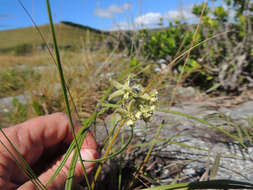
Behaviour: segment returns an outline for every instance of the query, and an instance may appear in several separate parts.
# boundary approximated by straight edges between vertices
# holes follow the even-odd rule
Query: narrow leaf
[[[108,100],[112,100],[112,99],[122,95],[124,94],[124,91],[122,90],[118,90],[114,92],[109,96]]]
[[[124,88],[122,87],[124,86],[115,80],[112,80],[110,81],[113,86],[114,87],[118,89]]]
[[[169,113],[182,116],[187,118],[192,119],[206,125],[211,127],[223,133],[232,138],[232,139],[236,141],[242,146],[247,149],[247,148],[240,140],[240,139],[231,134],[227,131],[221,128],[220,128],[217,126],[206,121],[191,115],[184,113],[171,110],[159,110],[159,111],[167,113]]]
[[[212,180],[208,181],[203,181],[199,182],[185,183],[169,185],[160,186],[149,188],[141,189],[144,190],[164,190],[179,189],[183,188],[192,189],[253,189],[253,184],[245,182],[236,181],[230,180]]]
[[[75,170],[78,158],[77,150],[75,150],[74,155],[73,155],[71,163],[68,171],[67,180],[65,186],[65,190],[71,190],[73,181],[74,175]]]

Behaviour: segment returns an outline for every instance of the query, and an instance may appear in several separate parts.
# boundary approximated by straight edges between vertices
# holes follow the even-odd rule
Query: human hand
[[[66,115],[62,113],[56,113],[50,115],[38,117],[12,127],[3,129],[5,133],[19,152],[28,163],[32,167],[42,183],[46,184],[55,171],[64,155],[64,152],[73,139],[71,128]],[[1,143],[0,146],[0,189],[11,190],[9,189],[30,190],[35,190],[36,188],[32,182],[25,176],[23,171],[20,170],[15,161]],[[98,158],[97,145],[95,140],[90,131],[87,135],[81,148],[81,155],[84,160],[92,160]],[[54,190],[63,189],[67,177],[67,173],[71,162],[72,155],[71,155],[64,166],[61,171],[52,183],[48,187],[49,190],[54,189]],[[76,166],[74,180],[79,183],[83,176],[83,174],[80,161]],[[16,155],[12,147],[4,136],[0,133],[0,138],[3,143],[10,151]],[[94,162],[84,162],[84,165],[88,174],[91,172],[95,164]],[[78,131],[78,126],[75,124],[75,130]]]

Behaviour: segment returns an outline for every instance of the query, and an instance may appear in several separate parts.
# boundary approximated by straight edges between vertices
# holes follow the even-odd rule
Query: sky
[[[193,4],[202,2],[205,0],[50,0],[54,23],[58,23],[61,21],[68,21],[103,30],[130,29],[141,27],[156,27],[163,17],[164,25],[177,18],[183,16],[186,20],[190,22],[195,19],[191,12]],[[0,0],[0,30],[4,30],[30,26],[33,26],[31,21],[17,0]],[[39,25],[48,24],[48,18],[46,6],[46,0],[20,0],[31,15],[38,26]]]

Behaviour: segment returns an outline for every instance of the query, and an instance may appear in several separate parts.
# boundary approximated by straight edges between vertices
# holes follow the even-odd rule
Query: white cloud
[[[159,23],[161,18],[162,18],[162,15],[159,13],[155,13],[151,12],[146,14],[145,14],[138,17],[134,20],[134,24],[139,25],[147,26],[152,25],[158,24]]]
[[[160,13],[155,13],[152,12],[145,14],[138,17],[134,19],[135,20],[131,23],[124,22],[120,22],[114,25],[110,30],[132,30],[137,29],[144,26],[151,26],[151,27],[158,24],[159,23],[162,16]]]
[[[156,28],[161,21],[161,17],[162,18],[164,23],[166,23],[166,21],[172,21],[175,19],[183,19],[188,21],[192,23],[192,22],[196,22],[197,18],[194,14],[191,13],[191,12],[193,5],[190,6],[184,7],[184,8],[180,10],[174,9],[176,10],[170,10],[166,12],[166,13],[162,15],[161,13],[155,12],[150,12],[142,15],[134,19],[132,23],[122,22],[118,23],[111,28],[109,29],[112,30],[125,30],[140,29],[140,27],[144,27],[143,26],[152,28],[152,27],[156,26]]]
[[[117,30],[133,30],[134,28],[133,24],[130,24],[126,22],[120,22],[114,25],[114,26],[109,29],[110,30],[112,31]]]
[[[192,14],[191,9],[192,11],[192,6],[188,6],[181,10],[170,10],[162,16],[161,13],[157,13],[151,12],[145,14],[138,17],[134,20],[134,24],[138,26],[140,25],[143,26],[150,26],[159,24],[161,21],[161,17],[164,21],[168,20],[171,21],[175,19],[181,19],[183,18],[188,20],[195,19],[196,19],[196,16]]]
[[[113,15],[125,12],[126,10],[130,10],[132,7],[133,6],[129,3],[126,3],[120,6],[114,5],[114,4],[105,9],[103,9],[99,8],[95,9],[94,14],[97,16],[104,18],[112,18],[113,16]]]
[[[182,18],[187,20],[196,19],[196,16],[193,14],[192,14],[191,10],[192,12],[192,6],[188,6],[181,10],[170,10],[164,15],[164,19],[167,20],[171,21],[175,19],[182,19]]]

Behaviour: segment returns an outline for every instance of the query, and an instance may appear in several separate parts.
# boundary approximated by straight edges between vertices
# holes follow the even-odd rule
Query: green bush
[[[156,61],[160,59],[165,59],[168,64],[178,56],[190,48],[190,45],[195,45],[204,40],[208,40],[204,43],[191,50],[189,60],[184,68],[183,77],[184,81],[191,85],[196,85],[195,81],[201,81],[196,84],[206,89],[216,84],[223,90],[228,92],[242,89],[242,85],[249,85],[253,79],[252,77],[252,58],[253,30],[252,26],[253,20],[253,2],[249,1],[246,7],[245,1],[233,0],[224,0],[227,5],[228,9],[218,6],[213,9],[210,8],[203,3],[194,5],[192,11],[195,16],[200,18],[203,8],[206,7],[200,21],[200,26],[197,35],[193,38],[197,25],[182,23],[178,20],[171,23],[167,29],[148,33],[139,32],[145,36],[144,51],[144,55],[152,60]],[[185,56],[173,63],[172,71],[178,73],[182,71],[183,65],[186,57]],[[233,15],[229,14],[232,9],[236,14]],[[223,31],[230,31],[226,33]]]
[[[165,59],[168,57],[174,57],[176,54],[183,41],[184,45],[184,49],[189,46],[192,40],[193,35],[193,31],[187,30],[187,28],[185,24],[176,24],[174,25],[171,23],[169,28],[165,30],[152,33],[148,40],[145,44],[144,47],[144,51],[145,55],[152,59],[161,59],[161,58]]]
[[[17,45],[17,46],[13,48],[14,54],[18,56],[25,55],[26,55],[32,52],[33,48],[34,47],[30,44],[20,44],[22,45]]]

